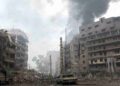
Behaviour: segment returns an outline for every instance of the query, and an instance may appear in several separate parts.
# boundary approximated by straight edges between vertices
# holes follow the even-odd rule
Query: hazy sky
[[[21,29],[25,32],[26,32],[29,38],[29,59],[31,60],[32,57],[36,55],[41,54],[45,55],[49,50],[59,50],[59,37],[64,35],[64,30],[66,26],[69,16],[68,0],[0,0],[0,27],[3,28],[8,28],[6,29],[15,28]],[[107,12],[104,16],[107,17],[116,16],[120,16],[120,10],[119,12],[120,6],[120,2],[119,2],[110,3],[110,6]]]

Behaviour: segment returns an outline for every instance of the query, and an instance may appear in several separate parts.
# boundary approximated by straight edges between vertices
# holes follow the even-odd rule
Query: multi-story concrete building
[[[13,29],[9,31],[10,35],[11,35],[12,39],[14,42],[16,46],[15,53],[15,66],[16,70],[22,70],[27,69],[28,54],[28,44],[27,46],[28,42],[28,39],[26,35],[23,31],[17,29]]]
[[[72,74],[77,76],[78,74],[79,76],[79,58],[80,56],[79,57],[80,53],[79,49],[80,51],[79,40],[79,35],[76,35],[71,41],[70,43],[66,43],[64,46],[64,50],[62,50],[64,55],[63,62],[64,67],[63,68],[65,74]],[[62,51],[61,54],[62,56]]]
[[[67,74],[71,74],[72,73],[71,66],[71,61],[70,48],[70,43],[66,44],[64,46],[64,73]]]
[[[92,24],[87,25],[80,28],[80,47],[81,45],[80,52],[80,68],[82,72],[116,72],[120,71],[120,17],[112,17],[107,19],[101,18],[100,21],[96,22]]]
[[[79,34],[75,35],[77,36],[73,36],[75,37],[71,40],[70,45],[70,50],[71,64],[71,69],[73,70],[71,70],[73,74],[77,76],[78,74],[79,76],[79,63],[80,53],[79,49],[80,51],[79,38]]]
[[[10,36],[6,30],[0,30],[0,81],[1,79],[1,75],[2,77],[1,73],[2,74],[6,73],[4,74],[10,76],[8,75],[14,72],[15,65],[14,67],[15,61],[15,45],[13,41],[12,41]]]

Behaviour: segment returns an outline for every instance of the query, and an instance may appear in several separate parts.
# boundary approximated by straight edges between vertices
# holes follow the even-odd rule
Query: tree
[[[49,72],[49,63],[44,56],[40,55],[33,57],[32,61],[36,64],[37,67],[36,67],[39,72],[41,73],[48,74]]]

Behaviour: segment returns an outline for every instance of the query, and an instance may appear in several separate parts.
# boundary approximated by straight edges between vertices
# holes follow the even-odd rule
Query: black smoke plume
[[[82,22],[82,25],[88,24],[94,21],[95,17],[98,17],[104,14],[105,12],[106,14],[107,8],[108,10],[110,0],[70,0],[69,6],[69,10],[70,18],[71,16],[73,20],[74,19],[78,21],[79,20],[83,21]]]
[[[67,36],[68,39],[66,40],[70,41],[76,33],[79,33],[79,27],[85,25],[89,24],[95,21],[94,20],[94,19],[99,17],[105,14],[109,7],[109,3],[112,2],[120,1],[120,0],[69,0],[69,18],[68,22],[67,29],[69,32],[67,34],[68,38]]]

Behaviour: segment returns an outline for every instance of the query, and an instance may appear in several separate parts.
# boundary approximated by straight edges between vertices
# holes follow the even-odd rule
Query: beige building
[[[92,24],[87,25],[80,28],[80,68],[81,72],[116,72],[120,71],[120,17],[110,17],[112,18],[104,19],[105,18],[99,19],[101,20]]]

